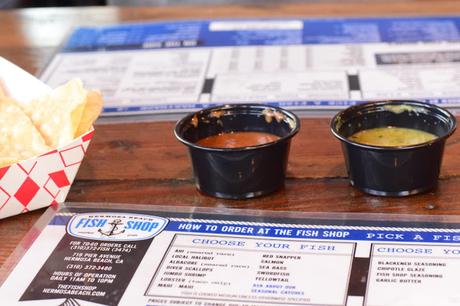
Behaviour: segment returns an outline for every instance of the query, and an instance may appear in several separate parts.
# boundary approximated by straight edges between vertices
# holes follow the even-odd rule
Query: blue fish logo
[[[67,233],[75,237],[88,239],[110,241],[123,241],[144,240],[152,238],[161,233],[168,223],[168,219],[160,217],[140,214],[118,213],[84,213],[73,216],[67,225]]]

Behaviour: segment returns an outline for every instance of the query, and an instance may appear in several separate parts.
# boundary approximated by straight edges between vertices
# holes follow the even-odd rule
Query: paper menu
[[[390,220],[382,216],[343,214],[301,214],[219,209],[195,209],[120,205],[98,206],[93,203],[62,205],[56,213],[49,212],[36,240],[21,256],[10,259],[18,263],[8,276],[3,275],[4,281],[0,289],[0,297],[9,305],[118,305],[224,305],[228,306],[265,305],[434,305],[457,305],[460,296],[454,287],[460,274],[458,266],[460,225],[453,216],[450,221],[428,218]]]
[[[393,99],[417,99],[450,107],[458,107],[460,95],[458,74],[460,53],[459,17],[399,17],[393,18],[291,19],[204,20],[146,23],[80,28],[74,31],[62,49],[53,59],[42,75],[42,79],[52,86],[59,84],[60,80],[77,75],[94,87],[101,88],[106,99],[105,115],[182,112],[219,104],[254,102],[276,105],[296,110],[336,110],[366,100]]]

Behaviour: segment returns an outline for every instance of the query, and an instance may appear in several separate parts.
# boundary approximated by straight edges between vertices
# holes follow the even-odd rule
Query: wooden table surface
[[[447,215],[460,214],[460,132],[456,132],[447,142],[438,190],[429,193],[405,198],[384,198],[365,195],[349,185],[339,143],[329,132],[329,118],[302,118],[302,130],[293,140],[288,168],[288,176],[285,189],[272,195],[256,199],[238,201],[217,199],[200,194],[194,186],[187,149],[175,139],[173,133],[174,121],[147,122],[123,124],[97,124],[94,138],[67,199],[72,202],[79,201],[126,203],[140,204],[238,208],[316,212],[350,212]],[[100,7],[82,8],[43,8],[0,11],[0,55],[33,73],[37,73],[44,68],[72,27],[76,25],[114,24],[128,21],[232,17],[274,17],[377,16],[451,15],[460,14],[460,1],[378,1],[354,1],[260,6],[223,6],[135,8]],[[0,220],[0,265],[4,262],[24,235],[45,210],[40,210]]]

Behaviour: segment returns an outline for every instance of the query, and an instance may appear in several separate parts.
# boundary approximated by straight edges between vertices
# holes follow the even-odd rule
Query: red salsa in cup
[[[197,141],[196,144],[207,147],[216,148],[239,148],[259,145],[275,141],[279,139],[280,137],[276,135],[268,133],[262,132],[241,131],[235,132],[222,133],[204,138]]]

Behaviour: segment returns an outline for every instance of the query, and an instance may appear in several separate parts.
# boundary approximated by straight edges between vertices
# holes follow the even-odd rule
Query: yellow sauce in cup
[[[373,128],[360,131],[347,138],[350,140],[359,143],[368,145],[390,147],[398,147],[415,145],[433,140],[438,137],[436,135],[423,131],[414,129],[389,126],[387,127]]]

